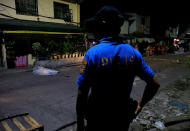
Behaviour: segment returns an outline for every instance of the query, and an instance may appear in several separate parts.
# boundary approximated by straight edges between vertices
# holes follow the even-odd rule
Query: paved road
[[[45,131],[53,131],[61,126],[74,121],[76,117],[75,112],[75,108],[77,89],[76,81],[77,79],[80,67],[78,66],[71,67],[67,67],[59,69],[60,73],[54,76],[41,76],[33,75],[31,71],[18,73],[0,73],[0,118],[4,117],[8,115],[12,115],[27,112],[32,116],[40,123],[44,124],[45,128]],[[149,57],[145,59],[151,66],[156,73],[161,83],[161,88],[163,88],[170,83],[177,79],[179,79],[190,74],[190,72],[186,65],[176,62],[177,57],[172,57],[171,60],[169,55],[169,57]],[[138,78],[136,78],[134,85],[135,88],[132,92],[131,96],[135,99],[142,95],[145,83]]]
[[[190,104],[190,95],[189,97],[190,89],[190,68],[187,66],[186,61],[188,59],[187,55],[180,55],[180,56],[158,57],[147,58],[147,62],[150,63],[151,66],[156,73],[158,77],[161,84],[161,88],[160,89],[156,95],[153,100],[152,100],[144,107],[142,111],[135,120],[132,124],[132,130],[135,131],[145,131],[143,130],[152,131],[157,131],[157,129],[155,129],[155,122],[161,121],[162,122],[166,125],[166,127],[164,131],[189,131],[190,129],[190,108],[189,110]],[[140,88],[141,84],[140,84],[136,86],[136,88]],[[135,95],[138,94],[136,93],[138,92],[131,93]],[[137,79],[136,82],[138,82]]]
[[[25,112],[29,112],[36,120],[45,125],[45,130],[52,131],[57,128],[65,124],[75,120],[75,108],[77,88],[76,82],[77,76],[79,72],[79,67],[69,67],[62,69],[60,69],[60,73],[55,76],[41,76],[33,75],[32,72],[13,73],[5,74],[5,73],[0,75],[0,117],[4,117],[8,115],[12,115],[21,113]]]

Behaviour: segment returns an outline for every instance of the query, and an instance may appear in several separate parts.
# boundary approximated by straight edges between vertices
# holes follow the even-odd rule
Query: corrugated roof
[[[81,28],[71,24],[52,23],[48,22],[34,21],[24,20],[12,19],[8,19],[0,18],[0,29],[3,30],[22,30],[37,31],[41,31],[58,32],[62,32],[73,33],[77,33],[82,32],[82,30]]]

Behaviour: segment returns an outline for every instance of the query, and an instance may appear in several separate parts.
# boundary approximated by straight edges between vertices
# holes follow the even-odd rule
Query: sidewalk
[[[17,68],[9,69],[0,69],[0,77],[1,75],[10,74],[18,73],[27,72],[32,72],[33,71],[33,67],[29,67],[25,68],[21,68],[15,69]],[[62,66],[58,68],[55,68],[55,70],[58,70],[62,68],[76,66],[78,66],[82,64],[80,63],[76,64],[70,64]]]
[[[46,60],[36,61],[33,67],[29,67],[23,68],[18,68],[8,69],[0,68],[0,72],[1,74],[4,73],[15,73],[22,72],[33,71],[33,68],[35,66],[41,66],[47,68],[54,69],[58,69],[64,67],[76,66],[81,64],[83,59],[83,56],[79,56],[81,57],[74,57],[62,59],[52,60]]]
[[[66,69],[64,65],[60,70],[59,74],[52,77],[48,77],[34,76],[30,71],[34,68],[29,68],[11,69],[0,71],[0,93],[1,91],[0,99],[0,103],[1,107],[0,112],[0,117],[3,116],[14,114],[17,114],[21,112],[27,112],[31,114],[38,122],[44,124],[45,128],[45,131],[51,131],[59,128],[71,123],[76,120],[75,111],[75,107],[77,90],[76,79],[78,78],[78,74],[80,70],[80,66],[74,66],[71,68],[67,68]],[[175,56],[155,56],[145,57],[145,59],[156,73],[161,84],[160,90],[155,98],[148,104],[144,108],[136,121],[138,123],[134,126],[133,131],[144,131],[145,129],[148,131],[159,131],[154,125],[156,121],[160,121],[165,123],[168,125],[165,125],[169,131],[181,131],[181,129],[177,129],[181,125],[189,131],[188,125],[184,125],[184,122],[178,124],[169,126],[172,121],[166,122],[167,118],[171,121],[173,119],[169,116],[178,116],[183,118],[182,120],[184,121],[184,115],[189,113],[190,103],[190,99],[189,95],[190,91],[189,84],[190,86],[190,70],[187,65],[183,59],[185,60],[187,56],[181,55]],[[135,79],[135,89],[132,96],[140,96],[143,90],[144,84],[140,79]],[[67,127],[64,131],[75,131],[76,127],[76,123],[75,125]],[[180,63],[175,60],[180,58]],[[188,120],[186,123],[190,125]],[[24,73],[17,73],[22,72]]]
[[[57,60],[50,61],[52,62],[45,60],[47,61],[38,61],[36,65],[42,66],[47,68],[51,68],[58,69],[64,67],[76,66],[81,64],[81,59],[76,61],[73,60],[68,62],[62,63]],[[184,52],[186,53],[178,54],[173,54],[161,55],[155,56],[157,55],[149,56],[145,56],[143,57],[146,62],[149,62],[153,60],[166,60],[168,61],[168,57],[170,57],[170,60],[169,61],[173,61],[177,62],[176,61],[179,57],[177,56],[183,56],[180,58],[180,62],[182,61],[186,61],[188,59],[188,55],[190,58],[190,52]],[[28,67],[24,68],[18,68],[8,69],[0,68],[0,74],[5,73],[9,73],[7,74],[11,73],[26,72],[33,71],[33,67]]]
[[[13,73],[23,72],[27,72],[32,71],[33,67],[28,67],[26,68],[19,68],[5,69],[0,69],[0,73],[3,74],[4,73],[8,74]]]

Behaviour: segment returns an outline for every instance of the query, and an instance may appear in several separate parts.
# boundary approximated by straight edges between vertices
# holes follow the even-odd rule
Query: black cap
[[[86,20],[85,19],[85,24],[86,28],[103,28],[101,29],[106,30],[112,28],[119,28],[123,25],[124,21],[124,17],[123,16],[119,10],[112,6],[105,6],[101,8],[95,15],[95,16]]]

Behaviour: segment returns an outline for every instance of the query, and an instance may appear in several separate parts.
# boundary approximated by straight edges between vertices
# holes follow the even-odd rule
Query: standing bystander
[[[120,32],[120,28],[124,22],[124,18],[122,14],[115,8],[111,6],[105,6],[99,10],[94,17],[86,21],[86,27],[89,31],[94,32],[98,39],[100,40],[98,44],[89,49],[86,53],[84,57],[83,63],[83,67],[80,72],[77,82],[79,87],[78,89],[78,93],[76,109],[77,113],[77,131],[127,131],[130,123],[133,119],[141,110],[144,105],[153,98],[159,88],[159,84],[156,79],[154,73],[151,69],[145,62],[142,57],[139,51],[135,50],[133,47],[128,44],[123,44],[120,40],[118,36]],[[142,98],[137,101],[131,100],[130,95],[135,76],[138,76],[146,82],[147,84]],[[85,119],[87,120],[87,125],[83,124]]]

